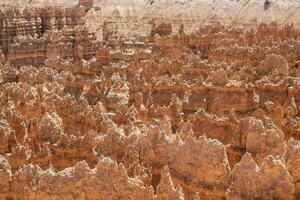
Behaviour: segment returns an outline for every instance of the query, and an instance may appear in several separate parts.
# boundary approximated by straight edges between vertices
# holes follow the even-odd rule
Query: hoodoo
[[[261,0],[88,0],[1,0],[0,6],[0,200],[107,200],[129,199],[134,200],[271,200],[300,200],[300,33],[300,2],[295,0],[265,1]]]

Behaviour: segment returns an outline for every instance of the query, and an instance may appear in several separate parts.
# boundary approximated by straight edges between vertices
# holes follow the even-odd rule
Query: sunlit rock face
[[[138,199],[155,200],[269,200],[273,199],[288,200],[300,199],[300,21],[300,3],[296,1],[280,1],[180,0],[122,0],[46,0],[1,0],[0,7],[0,199],[9,200],[29,199],[34,200],[74,200]]]

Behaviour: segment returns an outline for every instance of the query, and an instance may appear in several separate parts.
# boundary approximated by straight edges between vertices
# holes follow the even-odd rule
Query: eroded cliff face
[[[72,7],[27,7],[23,9],[7,7],[0,12],[0,96],[0,199],[52,199],[119,199],[188,200],[209,199],[213,200],[270,199],[292,200],[300,198],[300,120],[299,116],[300,96],[300,31],[297,24],[287,23],[280,25],[275,22],[270,23],[248,24],[221,23],[216,18],[214,22],[195,27],[191,26],[192,21],[180,22],[172,20],[162,22],[149,15],[137,19],[129,15],[124,18],[116,13],[109,17],[105,14],[105,6],[95,6],[91,0],[82,0]],[[148,23],[149,30],[141,28],[139,34],[124,33],[123,27],[127,22],[142,26]],[[102,19],[98,12],[103,12]]]

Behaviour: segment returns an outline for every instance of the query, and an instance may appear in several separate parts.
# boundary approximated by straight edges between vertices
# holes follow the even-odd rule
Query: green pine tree
[[[148,0],[148,2],[151,6],[154,2],[154,0]]]

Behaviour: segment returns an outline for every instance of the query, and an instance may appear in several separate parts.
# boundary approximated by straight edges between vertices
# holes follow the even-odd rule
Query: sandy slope
[[[113,16],[118,17],[141,17],[150,16],[169,19],[176,18],[182,18],[185,20],[191,20],[195,18],[198,20],[206,20],[212,18],[221,18],[243,20],[252,20],[256,18],[260,21],[269,21],[276,20],[280,22],[291,22],[300,23],[300,1],[296,0],[269,0],[273,3],[268,10],[264,10],[264,0],[241,0],[237,1],[233,0],[156,0],[153,5],[149,5],[146,0],[94,0],[94,5],[102,8],[101,15],[105,17]],[[77,4],[79,0],[1,0],[1,5],[7,5],[20,6],[29,5],[33,6],[54,5],[67,7],[71,7]]]
[[[120,31],[125,33],[141,31],[145,32],[149,31],[149,26],[148,22],[154,19],[157,23],[162,22],[172,22],[175,26],[184,23],[188,30],[192,30],[196,27],[202,24],[218,21],[225,24],[230,23],[234,25],[244,24],[248,24],[253,27],[262,22],[266,22],[277,21],[278,25],[293,22],[296,26],[300,26],[300,1],[296,0],[269,0],[273,3],[266,11],[264,8],[264,0],[241,0],[237,1],[233,0],[156,0],[153,5],[149,5],[146,0],[94,0],[94,6],[101,9],[97,11],[91,9],[87,16],[88,22],[88,26],[93,29],[99,29],[104,21],[113,21],[117,23]],[[12,5],[22,7],[27,5],[34,6],[54,5],[58,6],[71,7],[77,4],[79,0],[4,0],[3,5]],[[133,22],[142,20],[145,26],[141,26],[135,27]]]
[[[271,6],[268,10],[264,10],[264,0],[241,0],[237,2],[228,0],[218,0],[214,1],[210,0],[194,0],[190,1],[184,0],[179,1],[173,0],[158,0],[152,5],[147,5],[146,0],[111,0],[107,1],[101,0],[95,0],[95,5],[102,7],[103,15],[105,16],[113,14],[118,16],[118,13],[121,17],[132,16],[148,16],[150,15],[159,17],[172,18],[180,17],[187,18],[200,17],[204,19],[213,17],[214,16],[220,18],[227,18],[243,20],[252,20],[256,18],[261,21],[268,21],[272,20],[300,22],[300,1],[294,1],[274,0]]]
[[[99,29],[104,21],[113,21],[117,23],[119,28],[119,31],[125,34],[130,33],[144,32],[145,33],[149,32],[151,26],[148,22],[154,19],[157,23],[162,22],[171,22],[176,29],[180,24],[184,24],[187,31],[192,30],[204,24],[215,22],[216,20],[224,24],[238,25],[243,24],[243,25],[247,24],[251,27],[255,27],[262,22],[266,22],[277,21],[278,24],[293,23],[298,26],[300,26],[300,1],[295,1],[274,0],[271,5],[266,11],[264,8],[264,0],[242,0],[238,1],[222,0],[197,0],[189,1],[185,0],[175,3],[179,1],[171,0],[158,0],[152,5],[147,4],[146,0],[95,0],[95,5],[102,9],[98,11],[91,10],[87,15],[89,27],[95,29]],[[142,20],[145,26],[135,25],[135,22]]]

